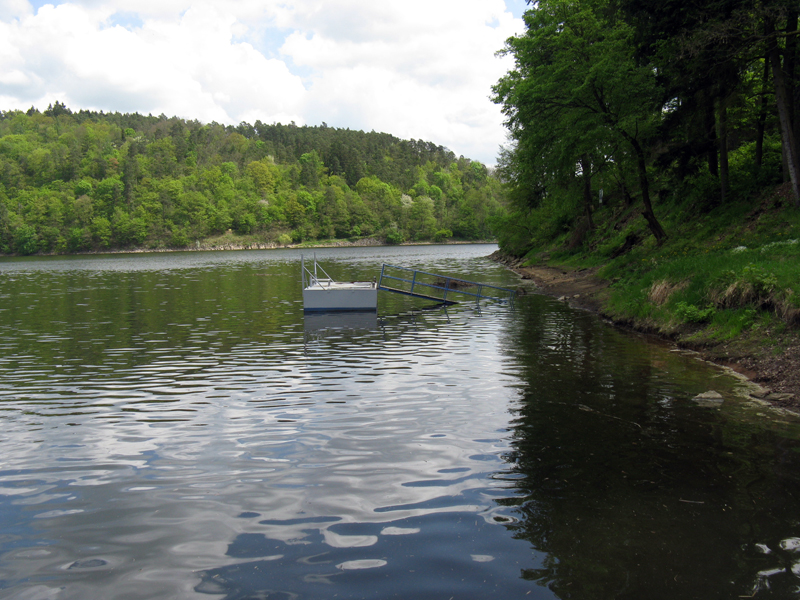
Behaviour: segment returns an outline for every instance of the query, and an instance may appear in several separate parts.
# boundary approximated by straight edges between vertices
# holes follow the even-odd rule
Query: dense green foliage
[[[320,127],[255,123],[230,127],[172,118],[113,113],[73,112],[58,102],[42,113],[36,110],[0,112],[0,253],[60,253],[130,247],[185,247],[218,235],[256,242],[290,243],[320,239],[377,237],[394,244],[402,241],[491,238],[488,221],[499,209],[500,184],[482,164],[454,156],[452,152],[428,142],[399,139],[387,134]]]
[[[605,265],[604,275],[614,280],[609,310],[620,317],[660,323],[663,328],[723,322],[734,314],[778,314],[784,323],[800,323],[800,245],[790,242],[800,237],[800,169],[797,142],[800,137],[800,51],[797,0],[714,0],[707,2],[620,0],[539,0],[525,14],[526,32],[508,40],[504,52],[514,57],[516,67],[494,86],[494,100],[502,106],[513,143],[502,155],[499,171],[509,189],[509,207],[497,217],[496,229],[501,247],[507,254],[551,259],[576,266]]]

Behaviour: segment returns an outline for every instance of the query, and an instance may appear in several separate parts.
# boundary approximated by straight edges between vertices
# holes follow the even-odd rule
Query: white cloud
[[[5,21],[29,14],[33,9],[27,0],[0,0],[0,21]]]
[[[511,65],[493,55],[508,37],[521,29],[521,22],[507,11],[503,0],[408,0],[403,4],[353,0],[235,0],[228,2],[188,2],[184,0],[142,0],[132,12],[129,2],[120,0],[80,0],[35,8],[23,0],[0,0],[0,108],[44,107],[58,98],[73,108],[175,115],[193,119],[230,123],[262,121],[308,123],[389,132],[399,137],[425,139],[448,147],[457,153],[492,164],[505,135],[499,108],[489,101],[490,87]]]
[[[114,11],[107,7],[93,8],[69,3],[56,7],[44,5],[39,11],[16,22],[2,24],[0,34],[7,42],[0,47],[0,94],[19,98],[18,106],[44,105],[58,98],[74,108],[84,108],[175,115],[207,121],[238,123],[242,114],[257,114],[266,120],[300,119],[298,108],[305,92],[300,78],[291,74],[283,62],[267,59],[246,43],[234,41],[237,19],[208,5],[190,8],[177,18],[145,19],[141,27],[132,31],[120,26],[104,26]],[[25,81],[17,73],[30,74]]]
[[[337,126],[340,117],[352,126],[391,132],[399,136],[427,139],[449,147],[458,153],[492,163],[498,147],[505,139],[500,110],[489,101],[490,88],[509,67],[509,63],[493,56],[520,24],[504,10],[504,2],[437,2],[375,3],[358,10],[356,0],[327,1],[323,2],[303,2],[303,8],[290,13],[294,24],[301,19],[305,26],[289,37],[281,50],[297,64],[309,68],[312,73],[307,114],[313,120],[325,120]]]

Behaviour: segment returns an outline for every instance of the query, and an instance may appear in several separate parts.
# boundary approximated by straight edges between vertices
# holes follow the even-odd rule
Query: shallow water
[[[514,307],[466,302],[445,310],[406,297],[381,294],[377,316],[303,316],[297,250],[0,260],[0,596],[7,598],[651,598],[783,598],[800,596],[799,421],[743,400],[745,383],[695,358],[614,329],[596,318],[539,295],[522,296]],[[371,279],[386,262],[503,286],[520,286],[516,276],[485,258],[495,247],[480,245],[316,250],[317,258],[336,279]],[[725,396],[721,406],[702,406],[692,398],[712,388]]]

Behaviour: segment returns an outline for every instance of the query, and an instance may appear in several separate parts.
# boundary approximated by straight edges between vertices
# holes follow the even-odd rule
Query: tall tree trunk
[[[624,131],[620,131],[621,135],[630,143],[636,155],[640,189],[644,206],[643,215],[648,224],[649,228],[655,237],[659,246],[668,236],[657,219],[653,210],[649,194],[649,180],[647,174],[645,155],[643,150],[637,139]]]
[[[756,170],[759,172],[763,162],[763,146],[767,113],[767,93],[769,81],[769,74],[770,70],[769,61],[769,57],[765,55],[764,64],[764,68],[762,78],[762,83],[760,105],[757,123],[757,132],[755,154],[755,162]]]
[[[707,160],[709,171],[714,177],[718,176],[718,167],[716,126],[714,104],[714,100],[709,90],[704,93],[704,125],[708,148],[707,155]]]
[[[773,76],[776,100],[781,131],[783,152],[786,162],[796,207],[800,208],[800,167],[789,110],[790,101],[787,92],[781,59],[777,41],[773,39],[770,45],[769,55]],[[773,33],[774,25],[770,22],[768,32]]]
[[[800,152],[798,145],[800,141],[800,81],[798,81],[798,11],[795,9],[788,12],[786,30],[788,35],[786,41],[784,68],[786,79],[787,94],[789,99],[789,116],[793,126],[796,152]]]
[[[612,175],[622,191],[624,200],[624,205],[627,209],[634,203],[625,180],[625,175],[620,167],[620,164],[615,155],[614,160],[614,167],[611,171]]]
[[[620,183],[623,194],[624,199],[625,207],[628,208],[633,204],[633,199],[624,178],[620,179]]]
[[[729,184],[729,174],[728,151],[727,145],[728,141],[728,119],[727,112],[728,96],[724,95],[719,101],[718,134],[719,162],[719,173],[721,200],[724,204],[728,198]]]
[[[580,162],[582,173],[584,208],[585,214],[589,228],[594,230],[595,226],[593,221],[592,210],[591,176],[591,163],[588,156],[585,154],[581,156]]]

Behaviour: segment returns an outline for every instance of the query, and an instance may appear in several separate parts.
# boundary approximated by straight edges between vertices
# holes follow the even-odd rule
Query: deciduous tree
[[[518,185],[531,186],[526,195],[529,201],[536,201],[536,181],[553,181],[578,172],[581,159],[591,153],[602,155],[604,149],[622,140],[630,147],[638,176],[642,213],[658,242],[667,237],[652,208],[648,171],[647,139],[656,131],[660,117],[660,93],[653,69],[638,64],[633,53],[633,29],[601,1],[579,0],[542,0],[525,13],[526,32],[507,41],[505,52],[514,57],[517,66],[494,87],[495,101],[502,105],[515,146],[511,150],[514,156],[505,166],[516,175]]]

